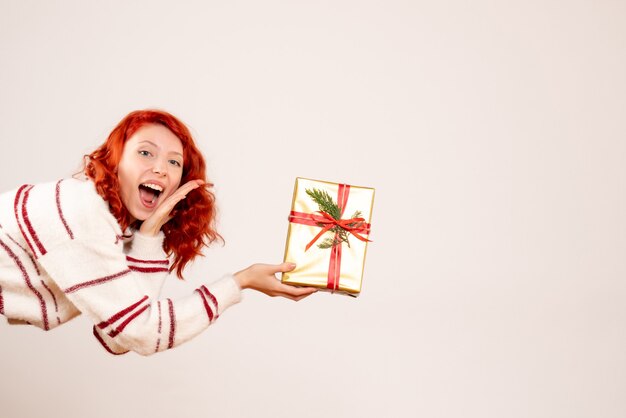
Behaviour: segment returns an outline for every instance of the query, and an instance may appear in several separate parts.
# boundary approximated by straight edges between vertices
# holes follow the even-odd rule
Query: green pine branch
[[[322,212],[326,212],[336,220],[340,220],[341,212],[338,206],[332,199],[328,192],[314,188],[315,189],[305,189],[306,193],[311,197],[314,202],[318,204],[319,210]]]
[[[305,190],[314,202],[318,204],[319,211],[327,213],[336,220],[340,220],[341,216],[341,210],[328,193],[328,192],[314,188]],[[328,231],[333,233],[333,238],[325,238],[318,246],[318,248],[323,249],[331,248],[344,242],[350,247],[349,236],[348,232],[339,226],[335,226]],[[355,222],[348,224],[352,227],[359,227],[365,223],[362,221]],[[350,219],[359,218],[362,216],[361,211],[356,211]]]
[[[326,249],[331,248],[337,245],[341,244],[341,240],[337,239],[336,241],[334,238],[330,238],[326,237],[319,245],[318,243],[318,248],[322,249]]]
[[[351,227],[357,228],[361,226],[366,222],[363,221],[360,221],[356,222],[352,222],[348,224]],[[360,218],[362,217],[362,212],[357,210],[352,216],[351,219]]]

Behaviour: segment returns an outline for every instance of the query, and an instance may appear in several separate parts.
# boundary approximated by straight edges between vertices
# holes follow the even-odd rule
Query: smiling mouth
[[[153,208],[156,204],[156,202],[163,190],[160,186],[154,184],[148,183],[144,183],[139,186],[140,201],[148,208]]]

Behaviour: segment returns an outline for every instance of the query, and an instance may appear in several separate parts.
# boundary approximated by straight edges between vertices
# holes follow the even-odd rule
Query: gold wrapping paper
[[[327,288],[331,253],[331,249],[321,249],[317,246],[327,237],[333,238],[334,233],[329,231],[323,235],[305,252],[305,247],[323,229],[318,226],[312,226],[289,222],[285,252],[284,261],[295,263],[297,267],[293,271],[282,274],[282,282],[291,285],[316,287],[322,289],[332,290]],[[361,290],[367,244],[349,233],[349,247],[345,242],[341,244],[340,274],[338,288],[334,291],[357,297]],[[318,204],[306,193],[306,189],[317,189],[326,191],[337,204],[339,184],[302,178],[296,178],[291,211],[313,214],[319,211]],[[360,217],[364,218],[366,223],[371,223],[374,195],[374,188],[350,186],[348,198],[342,219],[349,219],[357,211],[361,212]],[[366,234],[362,234],[366,238],[370,237]]]

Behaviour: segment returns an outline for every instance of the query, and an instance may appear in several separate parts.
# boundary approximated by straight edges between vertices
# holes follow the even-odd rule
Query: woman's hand
[[[296,265],[289,263],[283,263],[278,265],[260,264],[255,264],[235,274],[234,277],[241,289],[251,288],[272,297],[281,296],[297,301],[319,290],[312,287],[297,287],[281,283],[275,275],[276,273],[292,271]]]
[[[191,180],[180,187],[162,202],[159,205],[155,210],[142,224],[139,230],[141,234],[149,236],[156,236],[160,231],[163,225],[173,218],[170,214],[178,202],[185,198],[188,193],[204,184],[204,180]]]

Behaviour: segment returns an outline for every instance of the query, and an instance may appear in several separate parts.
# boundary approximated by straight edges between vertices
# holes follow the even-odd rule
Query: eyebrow
[[[156,144],[153,142],[149,140],[142,140],[144,141],[140,141],[139,144],[146,143],[150,144],[156,148],[160,149],[160,147]],[[184,157],[183,156],[181,153],[174,151],[173,151],[169,153],[172,154],[176,154],[180,156],[180,157]]]

